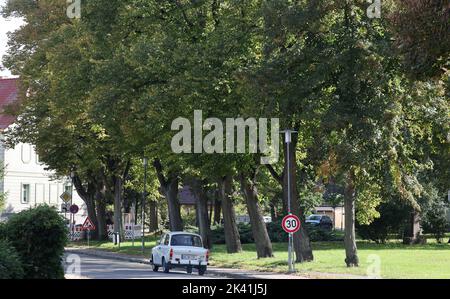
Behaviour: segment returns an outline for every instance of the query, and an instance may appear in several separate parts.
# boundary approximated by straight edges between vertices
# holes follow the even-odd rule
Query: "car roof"
[[[172,236],[173,235],[186,234],[191,235],[200,236],[200,235],[193,233],[181,231],[175,231],[171,232],[166,233]]]

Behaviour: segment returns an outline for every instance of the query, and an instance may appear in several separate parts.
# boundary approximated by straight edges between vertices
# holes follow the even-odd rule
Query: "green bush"
[[[273,242],[288,242],[288,235],[283,229],[281,224],[281,220],[277,220],[279,221],[274,221],[267,224],[267,228],[270,240]]]
[[[392,236],[395,238],[401,237],[406,226],[410,220],[411,207],[404,203],[394,199],[381,204],[377,209],[381,216],[368,225],[362,225],[357,222],[356,225],[356,231],[359,237],[365,240],[370,240],[379,243],[384,243]]]
[[[7,230],[6,224],[7,223],[0,223],[0,241],[3,240],[7,240],[7,235],[6,228]]]
[[[308,232],[311,242],[324,241],[341,241],[343,238],[338,237],[334,231],[329,231],[319,228],[307,225],[306,228]],[[282,228],[281,224],[281,220],[267,223],[267,229],[269,237],[272,242],[288,242],[288,235]],[[240,223],[238,227],[240,238],[242,244],[254,243],[253,235],[250,224]],[[213,244],[225,244],[224,228],[220,225],[212,226],[212,236]]]
[[[435,239],[436,239],[438,243],[441,243],[448,229],[448,223],[447,219],[444,214],[440,213],[439,209],[443,207],[437,206],[437,210],[427,212],[425,217],[422,220],[422,225],[424,233],[432,234]],[[445,210],[443,208],[444,212],[445,214]]]
[[[421,216],[421,225],[423,229],[424,233],[432,234],[435,239],[440,243],[445,236],[448,226],[448,221],[446,216],[446,212],[448,208],[445,196],[440,195],[438,190],[431,185],[427,185],[424,192],[423,196],[419,202],[421,206],[422,211]]]
[[[0,279],[19,279],[23,278],[24,274],[22,265],[19,256],[16,251],[14,247],[9,244],[6,240],[0,240]]]
[[[17,251],[23,263],[24,277],[30,279],[59,279],[64,278],[64,272],[62,264],[62,258],[67,240],[67,229],[63,218],[57,213],[56,209],[42,204],[41,206],[23,211],[11,217],[7,223],[7,227],[6,231],[8,239]]]
[[[335,230],[329,230],[306,224],[305,227],[308,233],[311,242],[335,241],[343,241],[343,237],[338,235]]]
[[[220,225],[216,225],[211,228],[212,236],[212,243],[215,244],[225,244],[225,238],[224,227]]]

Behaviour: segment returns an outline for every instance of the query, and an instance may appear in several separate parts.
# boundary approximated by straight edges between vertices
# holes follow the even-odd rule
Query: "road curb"
[[[89,249],[79,248],[65,248],[65,252],[73,254],[80,254],[97,257],[108,258],[130,262],[150,265],[150,261],[142,258],[137,258],[126,256],[119,254],[105,251]],[[247,274],[231,273],[225,273],[221,270],[214,269],[214,267],[208,267],[207,272],[208,274],[212,274],[216,276],[231,278],[236,279],[255,279],[257,278],[252,276]]]

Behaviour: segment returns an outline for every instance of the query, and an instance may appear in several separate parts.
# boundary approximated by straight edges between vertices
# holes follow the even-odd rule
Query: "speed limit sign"
[[[300,220],[296,215],[290,214],[286,216],[285,216],[282,221],[282,228],[288,233],[293,233],[297,232],[300,228],[301,224]]]

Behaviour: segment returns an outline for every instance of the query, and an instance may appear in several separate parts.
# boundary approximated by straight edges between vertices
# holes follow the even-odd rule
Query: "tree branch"
[[[284,171],[281,175],[277,173],[275,169],[269,164],[265,164],[267,168],[273,177],[279,184],[283,184]]]
[[[179,0],[176,0],[175,3],[178,8],[180,8],[181,11],[184,19],[187,24],[191,29],[194,25],[188,18],[185,10],[181,4]]]
[[[153,162],[153,165],[156,171],[158,180],[159,180],[160,184],[163,188],[166,188],[167,184],[167,181],[163,173],[163,169],[161,163],[159,159],[155,158]]]
[[[88,199],[88,193],[83,186],[83,185],[80,178],[76,173],[75,176],[73,178],[73,183],[77,192],[81,198],[85,201]]]

